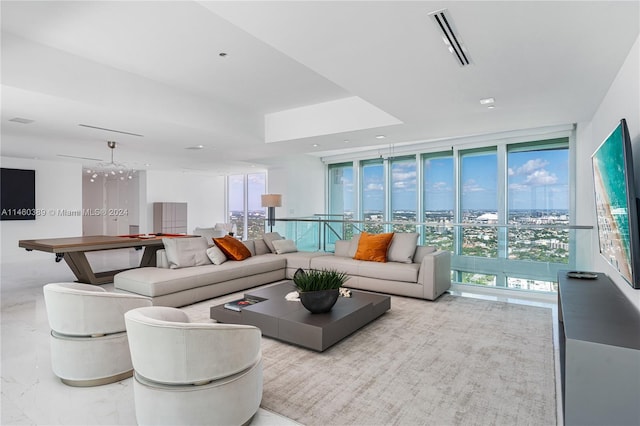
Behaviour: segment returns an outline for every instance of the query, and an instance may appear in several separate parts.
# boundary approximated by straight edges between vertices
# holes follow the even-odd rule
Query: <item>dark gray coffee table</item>
[[[242,309],[241,313],[227,309],[222,305],[210,307],[210,317],[222,323],[227,323],[253,325],[261,329],[262,335],[318,351],[323,351],[380,316],[390,309],[390,296],[353,290],[351,299],[340,297],[330,312],[323,314],[312,314],[304,308],[299,301],[286,301],[285,294],[296,290],[294,285],[290,280],[273,286],[245,293],[245,297],[252,297],[266,300]]]

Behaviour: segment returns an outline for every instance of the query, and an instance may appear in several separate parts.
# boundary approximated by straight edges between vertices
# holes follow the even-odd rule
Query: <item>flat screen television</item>
[[[600,253],[621,275],[633,288],[640,289],[640,240],[638,214],[638,199],[635,190],[635,180],[631,142],[626,120],[622,119],[616,127],[607,137],[592,155],[592,161],[596,206],[599,247]]]
[[[20,169],[0,168],[0,220],[35,220],[36,216],[35,203],[35,170],[24,170]]]

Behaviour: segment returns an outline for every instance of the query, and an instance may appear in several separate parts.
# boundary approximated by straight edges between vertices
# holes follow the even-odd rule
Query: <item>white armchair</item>
[[[130,309],[152,305],[151,300],[141,296],[108,292],[99,286],[76,283],[49,283],[43,289],[48,320],[51,328],[51,359],[53,372],[64,383],[71,386],[95,386],[119,381],[132,376],[133,372],[124,319],[124,313]]]
[[[258,410],[262,397],[263,376],[261,350],[261,333],[259,329],[251,326],[211,323],[190,323],[187,315],[181,310],[168,307],[153,306],[131,310],[125,314],[125,319],[134,369],[134,396],[137,421],[139,425],[160,425],[164,424],[197,425],[210,424],[238,425],[247,423]]]

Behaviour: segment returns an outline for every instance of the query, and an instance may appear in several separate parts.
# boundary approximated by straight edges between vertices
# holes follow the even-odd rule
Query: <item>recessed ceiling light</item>
[[[351,141],[347,140],[342,141],[345,143],[349,143]]]
[[[488,98],[480,99],[480,104],[482,105],[486,105],[493,104],[495,101],[495,99],[491,97]]]
[[[495,105],[490,105],[489,104],[488,109],[495,109]]]
[[[320,144],[314,144],[311,146],[316,147],[320,146],[318,145]]]
[[[374,137],[377,139],[383,139],[387,136],[383,135],[378,135]]]
[[[197,150],[204,149],[204,145],[198,144],[200,145],[198,145],[187,147],[184,149],[193,150]]]

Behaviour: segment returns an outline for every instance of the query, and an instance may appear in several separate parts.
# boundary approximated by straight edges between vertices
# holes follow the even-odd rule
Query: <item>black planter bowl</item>
[[[300,301],[307,310],[314,314],[329,312],[336,302],[339,295],[339,289],[331,289],[329,290],[312,291],[304,292],[299,292]]]

